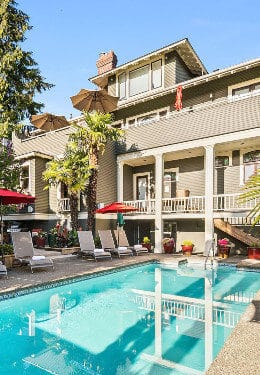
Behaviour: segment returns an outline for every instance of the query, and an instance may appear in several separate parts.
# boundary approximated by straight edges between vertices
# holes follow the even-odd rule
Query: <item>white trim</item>
[[[234,89],[243,88],[243,87],[251,85],[256,83],[260,83],[260,78],[254,78],[256,79],[247,80],[249,81],[244,81],[234,85],[228,86],[228,97],[231,98],[232,98],[232,92]]]
[[[139,172],[141,173],[137,173],[133,174],[133,194],[134,200],[138,200],[140,199],[136,197],[137,181],[137,177],[147,177],[148,184],[147,189],[147,196],[145,200],[150,200],[150,172]]]
[[[245,180],[244,182],[245,176],[244,166],[247,164],[251,164],[249,163],[244,163],[244,154],[247,154],[245,153],[256,151],[255,147],[250,147],[246,148],[240,149],[240,176],[239,181],[240,179],[240,185],[241,187],[245,185]],[[254,163],[250,163],[252,164],[254,164]]]
[[[29,180],[28,187],[27,189],[23,189],[27,192],[28,192],[33,195],[32,192],[32,169],[30,160],[23,162],[21,168],[26,167],[28,167],[28,171],[29,177],[28,175]],[[20,177],[20,185],[22,180],[21,177],[20,175]]]
[[[170,106],[169,106],[158,109],[157,109],[137,115],[130,117],[126,118],[126,122],[124,128],[127,129],[130,127],[142,126],[141,125],[143,124],[138,123],[137,119],[140,118],[142,118],[154,113],[156,114],[156,116],[154,120],[151,120],[151,122],[154,121],[158,121],[161,119],[159,115],[160,112],[167,111],[166,117],[168,117],[170,112]],[[130,120],[135,120],[134,124],[129,125],[129,121],[132,121]]]

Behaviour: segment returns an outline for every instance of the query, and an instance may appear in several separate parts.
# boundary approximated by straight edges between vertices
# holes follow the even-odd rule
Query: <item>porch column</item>
[[[154,252],[157,253],[162,253],[162,243],[163,231],[162,210],[162,190],[163,168],[164,166],[163,155],[161,154],[155,156],[155,245]]]
[[[123,180],[124,162],[122,161],[117,161],[117,201],[119,202],[123,202]]]
[[[213,205],[214,183],[214,145],[206,145],[205,148],[205,156],[204,160],[205,174],[205,244],[207,240],[212,240],[214,236],[214,232],[213,211]],[[207,255],[204,249],[204,255]]]

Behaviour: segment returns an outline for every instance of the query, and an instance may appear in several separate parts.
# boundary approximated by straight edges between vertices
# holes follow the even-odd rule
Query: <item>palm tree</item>
[[[48,184],[47,188],[52,185],[56,186],[60,183],[64,183],[67,187],[69,192],[70,203],[71,221],[71,225],[73,230],[77,230],[79,226],[78,221],[78,194],[84,190],[87,182],[90,175],[91,170],[91,166],[89,164],[89,160],[88,155],[82,153],[81,150],[75,150],[73,143],[69,142],[66,148],[63,158],[59,159],[54,159],[47,163],[47,169],[43,173],[43,180],[47,182]]]
[[[112,115],[108,113],[104,114],[104,113],[94,111],[90,113],[84,111],[83,113],[86,126],[80,126],[75,124],[76,131],[71,136],[71,138],[74,142],[74,147],[80,149],[83,154],[88,155],[90,165],[92,166],[86,189],[86,196],[88,211],[87,226],[88,230],[94,230],[95,224],[96,199],[97,195],[97,182],[99,158],[104,152],[108,141],[119,141],[123,136],[124,132],[121,130],[111,126],[112,120]]]
[[[239,196],[239,201],[244,202],[252,201],[256,201],[256,205],[255,206],[251,211],[248,216],[253,218],[253,222],[252,226],[255,226],[260,220],[260,169],[258,169],[256,174],[252,175],[246,182],[243,188],[244,192]]]

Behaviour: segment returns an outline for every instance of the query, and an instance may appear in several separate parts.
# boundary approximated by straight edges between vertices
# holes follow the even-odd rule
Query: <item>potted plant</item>
[[[13,246],[9,244],[0,244],[0,254],[2,255],[4,262],[4,263],[7,268],[11,268],[13,264],[13,261],[15,257],[14,255]]]
[[[165,254],[166,253],[173,253],[174,248],[175,246],[175,242],[173,238],[164,238],[162,241],[163,246]]]
[[[143,238],[142,246],[147,248],[150,253],[151,249],[151,245],[149,237],[146,236],[144,237]]]
[[[228,258],[230,252],[231,244],[229,239],[228,238],[218,239],[218,255],[222,258]]]
[[[194,246],[193,242],[189,240],[184,240],[181,245],[182,250],[183,254],[183,255],[190,256],[192,254]]]
[[[247,248],[248,252],[248,258],[251,259],[258,259],[259,261],[260,257],[260,242],[258,243],[253,243]]]
[[[47,233],[42,231],[41,232],[40,231],[36,237],[35,235],[35,246],[38,248],[44,248],[46,243]]]

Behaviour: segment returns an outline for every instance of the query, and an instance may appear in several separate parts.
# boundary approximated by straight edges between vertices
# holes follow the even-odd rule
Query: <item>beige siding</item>
[[[176,69],[175,56],[174,52],[172,52],[165,55],[164,77],[164,85],[166,88],[172,86],[176,83],[176,78],[175,73],[176,75]]]
[[[175,83],[183,82],[192,78],[194,77],[192,75],[187,68],[184,63],[178,55],[176,55],[175,61],[175,69],[176,69],[175,73],[176,81]]]
[[[106,203],[104,204],[110,203],[116,200],[116,196],[117,192],[116,187],[116,176],[117,174],[116,163],[115,146],[111,143],[107,143],[105,154],[100,157],[99,172],[98,176],[97,197],[97,202],[100,203]]]
[[[124,167],[123,182],[124,180],[123,187],[124,190],[123,195],[123,200],[132,200],[133,198],[133,169],[131,166],[125,165]]]
[[[114,96],[116,96],[116,77],[115,75],[108,77],[108,94]]]
[[[45,190],[43,190],[45,185],[45,184],[42,179],[42,174],[43,172],[46,168],[46,159],[36,158],[35,161],[35,197],[36,195],[35,208],[36,212],[41,213],[48,213],[49,209],[49,192]]]
[[[66,144],[68,140],[69,133],[73,131],[71,127],[69,128],[65,128],[52,132],[48,132],[42,135],[35,137],[30,137],[24,140],[20,140],[13,134],[13,142],[16,155],[18,156],[32,152],[32,151],[39,152],[52,156],[61,154],[64,152]]]
[[[134,128],[128,129],[126,133],[126,150],[130,149],[134,146],[136,150],[150,149],[150,148],[172,144],[230,133],[255,128],[259,128],[260,120],[260,112],[255,109],[260,107],[260,96],[249,98],[230,103],[227,101],[223,103],[216,103],[210,106],[195,110],[192,112],[181,112],[167,119],[147,124]]]
[[[179,177],[176,186],[177,189],[184,189],[190,191],[190,195],[195,196],[200,196],[205,194],[204,181],[205,177],[204,164],[204,157],[196,157],[190,158],[185,159],[165,162],[164,169],[173,168],[179,168]]]
[[[57,197],[57,187],[51,186],[49,189],[49,211],[52,213],[56,213],[57,211],[58,200]]]

